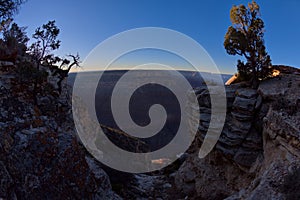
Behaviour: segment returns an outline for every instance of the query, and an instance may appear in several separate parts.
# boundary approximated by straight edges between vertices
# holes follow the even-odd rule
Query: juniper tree
[[[253,0],[247,7],[245,5],[233,6],[230,11],[230,19],[232,23],[227,32],[225,36],[224,46],[228,54],[233,55],[239,55],[245,57],[246,63],[238,60],[238,70],[241,75],[248,75],[243,78],[251,80],[254,87],[257,87],[258,81],[267,77],[271,75],[272,69],[271,60],[266,50],[264,43],[264,23],[260,16],[260,8],[258,4]]]
[[[34,59],[37,63],[37,67],[39,70],[39,67],[42,61],[50,55],[52,51],[58,49],[60,46],[60,42],[57,38],[60,32],[59,28],[55,25],[55,21],[50,21],[46,24],[42,25],[42,27],[38,27],[33,35],[33,38],[37,41],[31,45],[29,49],[30,49],[30,53]]]
[[[18,10],[21,4],[22,4],[27,1],[25,0],[0,0],[0,31],[2,31],[6,25],[7,26],[12,21],[12,17]]]

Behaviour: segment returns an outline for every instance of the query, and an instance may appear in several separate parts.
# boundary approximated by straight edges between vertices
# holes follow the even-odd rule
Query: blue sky
[[[238,1],[228,0],[224,1],[216,0],[191,0],[187,1],[179,0],[90,0],[83,1],[73,0],[28,0],[28,2],[21,7],[19,14],[15,16],[15,21],[21,26],[27,26],[27,32],[30,37],[36,28],[50,20],[56,20],[58,27],[62,30],[59,38],[62,42],[61,47],[56,53],[62,55],[78,52],[83,60],[94,47],[104,40],[113,35],[129,29],[141,27],[162,27],[172,29],[183,33],[191,37],[203,46],[213,59],[222,73],[234,73],[236,70],[236,61],[238,57],[228,55],[224,49],[223,44],[224,36],[230,23],[229,12],[232,5],[245,4],[251,1]],[[300,11],[300,0],[274,0],[270,1],[256,0],[261,7],[262,18],[265,22],[266,29],[265,38],[266,46],[269,53],[274,64],[283,64],[300,67],[300,38]]]

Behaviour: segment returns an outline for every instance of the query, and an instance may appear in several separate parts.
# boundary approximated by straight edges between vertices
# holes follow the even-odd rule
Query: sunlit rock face
[[[274,77],[279,76],[280,75],[280,71],[278,70],[273,70],[272,75]]]

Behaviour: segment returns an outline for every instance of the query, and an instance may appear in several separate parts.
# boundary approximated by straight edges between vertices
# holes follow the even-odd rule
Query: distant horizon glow
[[[81,69],[73,69],[77,71],[81,71],[114,70],[121,70],[132,69],[136,67],[136,66],[148,64],[153,64],[146,69],[148,70],[161,70],[156,64],[160,63],[166,65],[175,70],[192,71],[196,71],[196,68],[203,69],[204,72],[211,72],[205,69],[213,68],[214,66],[209,67],[210,63],[206,60],[207,64],[203,63],[205,65],[194,67],[187,61],[183,58],[171,52],[166,51],[159,49],[144,48],[146,49],[138,49],[127,53],[119,57],[112,61],[112,63],[108,66],[104,66],[104,64],[99,60],[97,56],[94,56],[95,60],[88,57],[89,61],[89,66],[85,66]]]
[[[111,68],[107,70],[103,69],[95,70],[90,69],[86,70],[83,68],[75,68],[70,71],[70,73],[92,72],[105,71],[120,71],[125,70],[123,71],[130,70],[143,70],[148,71],[146,70],[152,71],[150,70],[157,71],[161,70],[166,71],[166,69],[156,68],[150,68],[138,69],[134,69],[125,67],[123,68]],[[182,71],[197,72],[197,70],[183,68],[177,67],[172,67],[175,68],[171,70],[178,71]],[[235,74],[225,73],[221,73],[220,71],[220,74],[229,75],[233,75]],[[213,72],[207,71],[202,71],[200,72],[207,73],[212,73],[213,75]],[[169,71],[171,71],[170,69]]]

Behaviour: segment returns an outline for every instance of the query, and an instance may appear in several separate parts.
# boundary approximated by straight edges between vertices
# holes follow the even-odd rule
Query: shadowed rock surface
[[[193,121],[194,125],[199,125],[196,139],[188,151],[173,164],[160,171],[146,174],[131,174],[116,171],[105,166],[94,160],[78,140],[75,135],[74,124],[71,111],[69,88],[64,81],[62,94],[58,94],[55,84],[57,79],[51,76],[41,84],[39,92],[33,96],[33,85],[22,82],[15,71],[15,66],[5,62],[1,62],[0,83],[0,101],[1,105],[0,120],[0,198],[9,199],[113,199],[179,199],[299,199],[299,182],[293,177],[300,177],[299,169],[300,159],[300,116],[299,112],[300,102],[300,77],[297,73],[283,74],[279,77],[262,82],[257,90],[249,89],[245,83],[231,85],[226,87],[227,103],[227,111],[226,122],[219,140],[213,151],[203,159],[198,159],[198,153],[210,121],[210,95],[205,87],[195,89],[201,114],[199,120]],[[102,124],[101,128],[120,146],[136,152],[144,152],[149,150],[149,146],[142,141],[114,128]],[[87,108],[78,108],[84,123],[90,123],[88,127],[94,130],[101,127],[97,123],[89,121]],[[101,145],[102,140],[94,135],[87,135],[95,146],[91,146],[90,152],[98,150],[97,145]],[[191,109],[198,107],[191,102]]]
[[[292,73],[284,74],[278,77],[262,82],[257,91],[243,87],[244,83],[240,84],[231,85],[226,88],[228,102],[227,106],[228,110],[226,122],[219,141],[213,151],[204,159],[199,159],[197,153],[205,134],[206,126],[209,116],[203,115],[199,122],[199,130],[197,139],[188,158],[179,169],[175,177],[175,183],[178,189],[192,199],[252,199],[299,199],[299,181],[292,178],[298,177],[299,171],[300,153],[300,117],[299,107],[300,87],[300,76],[296,74],[292,71]],[[205,91],[198,94],[200,109],[209,110],[208,104],[203,104],[203,98],[205,99]]]
[[[33,94],[33,85],[25,82],[20,82],[19,75],[15,72],[16,66],[12,66],[8,62],[9,70],[2,71],[2,66],[0,69],[0,105],[1,103],[0,121],[0,199],[98,199],[121,199],[112,190],[108,176],[97,162],[89,156],[83,146],[79,144],[75,135],[67,84],[62,92],[59,96],[55,89],[51,89],[51,85],[46,81],[40,84],[41,89],[35,97]],[[1,61],[1,65],[6,64]],[[36,105],[34,102],[36,97]]]

